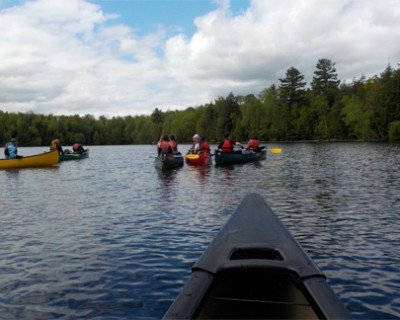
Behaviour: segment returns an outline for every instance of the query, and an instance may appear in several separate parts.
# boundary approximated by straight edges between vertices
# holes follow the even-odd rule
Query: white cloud
[[[389,61],[394,65],[399,62],[400,50],[396,40],[400,38],[400,8],[398,0],[385,0],[378,2],[374,0],[253,0],[247,11],[235,17],[230,11],[228,0],[215,1],[220,5],[218,9],[196,19],[197,32],[190,38],[183,33],[167,38],[162,28],[144,37],[138,37],[132,27],[116,23],[115,16],[105,14],[99,6],[83,0],[56,1],[52,0],[35,0],[0,11],[0,109],[10,111],[34,111],[39,113],[70,114],[119,115],[149,113],[155,108],[184,108],[209,102],[232,91],[236,94],[258,93],[264,88],[279,81],[289,67],[296,66],[310,81],[318,58],[329,58],[335,62],[340,79],[351,79],[362,74],[369,76],[382,72]]]

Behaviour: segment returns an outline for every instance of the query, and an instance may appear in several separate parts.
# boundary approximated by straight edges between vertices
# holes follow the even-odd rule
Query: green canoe
[[[60,155],[60,161],[78,160],[80,159],[87,158],[89,155],[89,149],[87,149],[82,153],[77,153],[73,152],[69,153],[64,152],[64,154],[62,155]]]
[[[184,158],[181,154],[173,155],[168,155],[164,153],[161,153],[160,155],[155,158],[155,166],[160,169],[163,170],[168,170],[176,168],[183,166],[184,162]]]
[[[261,160],[266,159],[266,150],[263,150],[259,152],[244,152],[240,154],[234,153],[228,153],[217,150],[215,152],[215,161],[216,165],[229,165],[238,164],[257,161]]]

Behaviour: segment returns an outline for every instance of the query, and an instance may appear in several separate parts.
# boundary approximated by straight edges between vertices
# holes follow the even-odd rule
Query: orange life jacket
[[[225,139],[223,143],[222,148],[221,148],[223,152],[232,153],[233,151],[233,147],[234,147],[230,140],[229,139]]]
[[[251,148],[259,147],[259,141],[255,139],[251,139],[248,143],[248,147]]]
[[[160,150],[166,154],[169,154],[171,150],[171,147],[170,142],[166,141],[161,141],[159,145]]]

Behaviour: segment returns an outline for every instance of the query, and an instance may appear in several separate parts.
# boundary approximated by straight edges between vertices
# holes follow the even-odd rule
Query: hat
[[[200,138],[201,137],[197,134],[194,134],[192,139],[195,140],[199,140]]]
[[[12,138],[11,141],[12,142],[17,142],[17,139],[16,138]]]

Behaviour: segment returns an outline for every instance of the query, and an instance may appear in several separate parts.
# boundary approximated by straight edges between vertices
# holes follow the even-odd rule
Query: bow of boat
[[[326,277],[312,261],[263,199],[257,194],[249,194],[243,200],[231,217],[194,266],[191,277],[167,312],[164,318],[209,318],[219,319],[224,318],[305,319],[325,319],[352,318],[347,310],[326,282]]]

